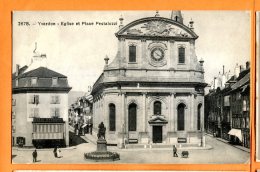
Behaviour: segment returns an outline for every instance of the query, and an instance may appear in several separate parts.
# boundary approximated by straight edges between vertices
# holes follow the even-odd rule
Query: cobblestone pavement
[[[212,149],[206,150],[189,150],[189,158],[173,157],[172,155],[172,151],[170,148],[154,149],[118,149],[117,147],[113,147],[109,146],[108,149],[110,151],[117,151],[120,155],[120,161],[102,162],[97,162],[90,160],[84,160],[84,152],[91,152],[96,150],[96,146],[93,142],[83,143],[77,145],[72,147],[61,149],[63,158],[55,158],[53,155],[52,149],[44,149],[38,150],[38,163],[57,163],[55,164],[64,163],[92,163],[132,163],[153,163],[180,164],[193,163],[206,164],[204,163],[215,164],[213,163],[221,164],[226,163],[230,164],[243,163],[249,163],[250,154],[233,146],[218,140],[209,136],[206,136],[206,143],[212,147]],[[13,158],[13,163],[32,163],[32,155],[33,149],[19,149],[13,148],[12,156]],[[89,136],[85,136],[85,140],[86,138]],[[181,152],[179,149],[179,154]]]

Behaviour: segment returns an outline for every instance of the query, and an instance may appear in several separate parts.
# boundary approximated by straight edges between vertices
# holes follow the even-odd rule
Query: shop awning
[[[63,134],[64,133],[33,133],[32,135],[32,139],[34,140],[38,140],[38,139],[42,140],[46,140],[59,139],[64,139]]]
[[[241,142],[242,140],[242,134],[240,129],[232,129],[227,133],[230,135],[232,135],[238,137]]]

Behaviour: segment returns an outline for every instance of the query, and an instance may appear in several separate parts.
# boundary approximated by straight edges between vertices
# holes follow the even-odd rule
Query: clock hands
[[[160,58],[162,54],[155,51],[155,54],[159,56]]]

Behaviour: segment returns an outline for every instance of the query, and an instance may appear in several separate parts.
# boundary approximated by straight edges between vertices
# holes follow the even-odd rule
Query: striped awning
[[[41,139],[42,140],[57,139],[63,139],[63,133],[33,133],[32,135],[32,139],[35,140]]]

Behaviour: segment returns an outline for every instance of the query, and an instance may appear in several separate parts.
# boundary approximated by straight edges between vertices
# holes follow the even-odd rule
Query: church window
[[[155,101],[154,104],[154,115],[161,115],[161,102],[159,101]]]
[[[129,62],[136,62],[136,46],[132,45],[130,46],[129,47]]]
[[[185,104],[182,103],[178,105],[177,110],[177,130],[181,131],[185,129]]]
[[[202,104],[200,104],[198,105],[198,109],[197,114],[198,112],[197,121],[197,130],[201,130],[201,110]]]
[[[111,103],[110,105],[109,103],[109,130],[112,131],[116,131],[116,110],[115,105]]]
[[[134,103],[133,103],[129,105],[128,114],[128,130],[131,131],[136,131],[137,125],[136,126],[137,120],[136,122],[137,118],[136,120],[137,114],[137,105]]]
[[[181,64],[185,63],[185,48],[183,47],[179,47],[178,50],[178,63]]]

